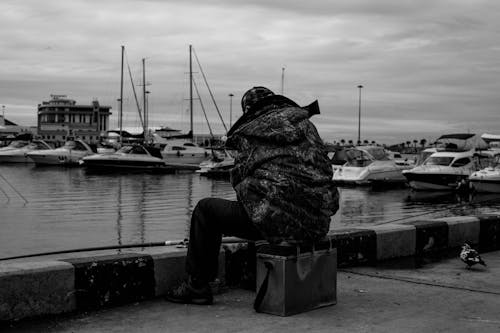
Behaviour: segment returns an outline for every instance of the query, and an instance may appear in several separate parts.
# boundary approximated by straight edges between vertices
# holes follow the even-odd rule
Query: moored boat
[[[500,155],[497,155],[494,160],[492,165],[488,167],[475,172],[470,175],[469,180],[469,184],[471,189],[476,192],[495,193],[500,193]]]
[[[436,148],[428,148],[430,156],[420,161],[416,167],[403,172],[411,188],[417,190],[462,190],[467,188],[467,183],[470,175],[478,169],[478,161],[479,155],[476,150],[484,149],[488,146],[483,140],[472,133],[458,133],[443,135],[436,140]]]
[[[15,140],[11,142],[6,146],[0,148],[0,151],[7,151],[21,148],[29,144],[29,141],[23,140]]]
[[[85,157],[82,160],[82,165],[87,168],[95,170],[108,171],[112,171],[117,169],[140,170],[152,170],[165,168],[165,164],[157,149],[144,146],[144,145],[139,144],[130,145],[124,146],[114,153],[98,154]]]
[[[210,156],[210,151],[197,145],[191,141],[175,140],[168,140],[161,152],[161,155],[166,165],[172,168],[183,169],[189,169],[194,170],[199,169],[200,164]]]
[[[27,153],[28,157],[33,160],[35,164],[40,165],[78,165],[81,159],[86,156],[94,154],[94,152],[88,144],[82,140],[77,139],[75,140],[69,140],[65,142],[64,146],[54,149],[45,149],[34,151]]]
[[[52,150],[52,147],[43,140],[33,140],[33,141],[19,148],[17,148],[0,151],[0,163],[29,163],[34,161],[28,157],[28,153],[35,151],[44,150],[48,150],[46,149]]]
[[[334,183],[341,185],[369,185],[374,182],[387,184],[404,183],[406,180],[401,171],[408,167],[406,166],[397,165],[395,161],[388,156],[383,147],[373,146],[358,146],[351,148],[347,148],[343,153],[343,157],[347,162],[341,166],[337,165],[332,166],[334,171],[333,178]]]
[[[476,165],[474,161],[474,150],[464,151],[466,152],[443,151],[434,153],[430,156],[420,165],[408,170],[404,170],[403,174],[406,178],[411,188],[418,190],[458,190],[466,183],[469,177],[476,169]]]

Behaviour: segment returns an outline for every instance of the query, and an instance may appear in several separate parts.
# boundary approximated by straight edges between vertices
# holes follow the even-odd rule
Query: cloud
[[[240,96],[252,85],[265,85],[277,92],[281,92],[284,67],[284,93],[304,105],[318,98],[322,109],[318,124],[321,134],[335,139],[335,135],[355,136],[357,132],[358,84],[362,84],[362,119],[366,133],[375,139],[402,140],[410,133],[439,136],[442,132],[472,129],[479,132],[498,132],[497,110],[500,100],[497,93],[500,70],[498,39],[500,24],[496,18],[500,5],[492,1],[441,0],[420,2],[406,0],[356,1],[254,1],[250,2],[229,0],[195,1],[111,0],[105,1],[81,0],[65,1],[7,0],[0,3],[0,87],[3,94],[1,103],[6,106],[7,118],[27,124],[36,123],[36,105],[53,93],[66,94],[84,104],[97,97],[101,103],[113,106],[113,119],[117,116],[116,101],[119,93],[120,45],[126,45],[126,63],[130,65],[136,85],[142,78],[141,59],[145,57],[152,125],[174,122],[185,127],[188,90],[188,44],[193,45],[220,109],[228,120],[229,93],[234,94],[234,115],[238,110]],[[203,100],[214,123],[220,122],[206,91],[200,71],[195,62],[195,78],[203,92]],[[126,97],[132,102],[126,117],[132,119],[135,113],[131,84],[126,73]],[[195,100],[197,121],[201,131],[207,132],[199,103]]]

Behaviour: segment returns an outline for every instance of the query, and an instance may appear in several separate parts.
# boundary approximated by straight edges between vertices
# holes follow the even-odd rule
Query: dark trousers
[[[187,257],[186,262],[186,271],[193,278],[200,281],[207,282],[213,281],[216,278],[218,269],[218,258],[221,244],[222,236],[233,236],[251,240],[256,240],[263,239],[261,234],[252,223],[240,202],[227,200],[218,198],[206,198],[199,201],[194,210],[191,218],[190,233]]]

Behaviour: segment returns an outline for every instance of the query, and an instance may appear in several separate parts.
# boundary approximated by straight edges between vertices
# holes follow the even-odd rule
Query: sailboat
[[[124,170],[158,170],[165,169],[165,164],[158,149],[139,143],[122,146],[119,150],[113,153],[97,154],[83,158],[82,163],[84,166],[90,169],[103,171]],[[123,129],[122,125],[123,109],[123,70],[124,46],[122,46],[121,61],[121,75],[120,98],[120,111],[119,116],[120,138],[120,145],[122,142],[122,133]],[[144,118],[143,124],[144,134],[144,142],[147,138],[147,119],[146,102],[144,102],[144,108],[143,112]],[[143,84],[145,88],[145,61],[143,58]],[[144,88],[144,100],[146,97],[146,93]]]
[[[187,136],[189,140],[184,140],[174,137],[167,140],[165,145],[161,152],[161,154],[165,163],[168,168],[180,170],[199,170],[199,165],[209,157],[210,153],[209,151],[197,145],[193,141],[193,82],[192,57],[192,45],[189,45],[189,64],[190,100],[190,130]]]

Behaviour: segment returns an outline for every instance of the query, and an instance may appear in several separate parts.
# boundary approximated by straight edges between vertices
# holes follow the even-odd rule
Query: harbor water
[[[208,179],[196,173],[158,174],[139,173],[101,174],[89,173],[84,168],[39,167],[30,164],[14,165],[0,165],[0,257],[14,256],[32,253],[91,247],[182,239],[186,237],[191,214],[197,202],[204,197],[236,198],[229,181]],[[454,193],[414,192],[407,188],[376,190],[365,188],[340,188],[340,209],[332,219],[331,228],[368,225],[436,217],[500,212],[500,194],[478,195],[458,195]]]

